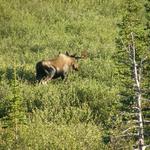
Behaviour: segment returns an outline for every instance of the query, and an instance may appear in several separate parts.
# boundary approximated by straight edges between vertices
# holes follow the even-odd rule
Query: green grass
[[[117,32],[117,28],[116,24],[121,16],[118,16],[121,3],[116,0],[104,1],[91,1],[77,0],[59,1],[47,0],[43,1],[39,0],[0,0],[0,88],[0,98],[2,101],[0,105],[1,119],[0,126],[2,131],[0,139],[0,149],[7,149],[38,149],[107,149],[107,145],[102,139],[106,132],[111,128],[112,120],[116,113],[116,109],[118,101],[117,96],[118,92],[117,83],[115,75],[115,66],[112,58],[115,52],[115,37]],[[66,50],[72,53],[77,53],[79,56],[82,50],[87,50],[89,54],[88,58],[79,62],[80,68],[79,72],[71,73],[66,82],[60,80],[60,79],[49,82],[47,85],[39,85],[35,83],[35,65],[38,60],[55,57],[60,52],[65,52]],[[7,124],[9,119],[11,122],[12,126],[7,125],[6,129],[2,128]],[[16,77],[16,83],[14,86],[14,70]],[[16,113],[19,113],[16,109],[21,110],[21,117]],[[12,120],[16,119],[17,123]]]

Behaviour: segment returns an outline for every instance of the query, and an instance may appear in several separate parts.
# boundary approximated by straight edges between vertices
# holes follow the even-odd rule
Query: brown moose
[[[67,52],[64,54],[60,53],[56,58],[48,60],[44,60],[40,61],[36,64],[36,80],[41,83],[45,83],[50,80],[60,77],[62,78],[62,80],[64,79],[70,70],[76,70],[77,72],[78,68],[78,65],[77,60],[81,58],[83,58],[75,55],[69,55],[69,53]]]

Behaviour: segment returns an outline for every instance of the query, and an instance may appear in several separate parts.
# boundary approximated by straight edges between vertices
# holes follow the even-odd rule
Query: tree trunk
[[[138,124],[139,128],[138,133],[138,146],[139,150],[144,150],[144,131],[143,124],[142,109],[141,104],[142,104],[141,100],[142,102],[141,95],[141,89],[140,85],[141,79],[141,71],[142,67],[141,69],[142,66],[139,66],[139,68],[137,68],[138,64],[137,66],[136,57],[136,50],[134,42],[134,37],[133,33],[131,33],[132,41],[132,45],[130,47],[130,52],[132,53],[131,57],[133,58],[131,58],[133,66],[133,70],[135,85],[135,90],[136,100],[138,112]]]

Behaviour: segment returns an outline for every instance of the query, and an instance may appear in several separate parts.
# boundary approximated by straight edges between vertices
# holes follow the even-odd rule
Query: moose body
[[[75,57],[74,55],[70,55],[67,53],[65,54],[59,54],[59,56],[53,59],[48,60],[44,60],[40,61],[36,64],[36,79],[39,83],[40,82],[44,83],[52,79],[54,79],[60,77],[63,79],[65,78],[69,71],[73,69],[74,70],[78,70],[78,68],[77,59],[80,57]]]

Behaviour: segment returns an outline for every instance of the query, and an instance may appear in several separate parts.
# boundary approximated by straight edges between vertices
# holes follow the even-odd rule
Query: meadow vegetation
[[[127,141],[113,143],[111,138],[114,134],[118,134],[120,125],[120,109],[123,105],[120,100],[120,89],[122,85],[120,81],[118,69],[114,57],[117,51],[115,39],[118,35],[118,23],[121,21],[124,9],[122,0],[94,0],[96,1],[77,0],[0,0],[0,149],[4,150],[8,149],[29,150],[60,150],[69,149],[73,150],[80,149],[87,150],[124,149],[125,145]],[[65,82],[60,79],[51,81],[44,85],[36,83],[35,78],[35,66],[38,61],[43,59],[52,58],[66,51],[80,55],[83,50],[88,51],[88,58],[79,61],[80,68],[78,72],[71,72]],[[133,141],[131,140],[128,144],[129,148]]]

